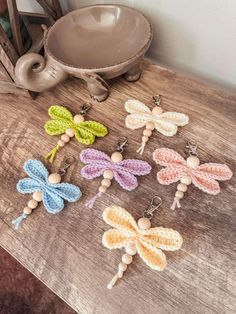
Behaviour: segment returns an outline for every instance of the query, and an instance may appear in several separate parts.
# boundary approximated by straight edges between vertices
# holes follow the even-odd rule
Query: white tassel
[[[141,146],[139,148],[136,152],[140,154],[140,155],[144,155],[143,154],[146,144],[146,142],[142,142]]]
[[[173,203],[171,207],[172,210],[175,210],[176,206],[179,208],[181,207],[180,203],[180,199],[177,197],[175,197]]]
[[[119,270],[118,270],[117,274],[114,276],[108,284],[107,287],[108,289],[112,289],[115,284],[116,284],[117,280],[123,277],[123,271]]]

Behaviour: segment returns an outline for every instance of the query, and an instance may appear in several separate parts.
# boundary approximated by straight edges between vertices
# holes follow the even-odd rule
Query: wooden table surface
[[[79,313],[136,313],[148,314],[159,313],[236,313],[236,245],[235,241],[236,233],[236,175],[229,181],[219,183],[222,190],[217,196],[209,196],[191,185],[182,203],[182,208],[173,211],[169,210],[177,185],[162,186],[156,182],[156,173],[161,168],[152,162],[152,151],[158,147],[170,147],[184,155],[186,142],[189,138],[197,140],[199,146],[198,155],[202,163],[207,162],[216,162],[225,163],[235,172],[235,161],[236,155],[235,138],[236,97],[215,89],[204,84],[157,66],[145,63],[142,77],[138,82],[128,83],[121,79],[111,81],[111,96],[103,103],[94,103],[94,108],[88,113],[88,118],[103,122],[109,127],[110,134],[105,138],[97,140],[93,147],[112,153],[118,137],[127,135],[130,144],[125,152],[126,158],[140,158],[136,151],[140,142],[142,129],[133,131],[124,128],[125,111],[123,105],[128,98],[136,98],[152,106],[151,97],[159,92],[163,97],[162,107],[167,111],[174,110],[189,114],[190,124],[184,127],[171,139],[155,133],[149,141],[143,159],[150,162],[153,167],[151,174],[144,177],[139,177],[139,187],[133,192],[125,192],[114,181],[108,193],[97,201],[93,209],[86,209],[85,200],[97,191],[101,178],[89,182],[80,176],[81,163],[78,158],[76,163],[72,165],[65,177],[65,181],[69,181],[80,186],[83,192],[83,198],[76,203],[68,204],[59,215],[49,215],[41,204],[25,222],[19,231],[14,230],[11,222],[21,211],[30,197],[16,192],[16,182],[25,175],[22,168],[24,161],[30,158],[42,158],[55,144],[58,139],[45,134],[43,126],[48,119],[47,111],[49,106],[56,104],[65,105],[74,113],[78,112],[81,104],[90,98],[82,82],[75,79],[71,79],[51,91],[43,93],[33,102],[25,92],[14,95],[1,95],[0,102],[1,115],[0,126],[1,159],[0,202],[0,244],[13,256]],[[102,233],[110,227],[103,222],[101,215],[104,209],[113,203],[125,207],[138,220],[153,195],[160,195],[164,202],[161,212],[155,215],[152,222],[153,226],[171,227],[179,231],[184,239],[182,250],[175,252],[167,252],[168,266],[163,272],[156,272],[147,267],[137,255],[121,281],[111,290],[106,289],[106,285],[115,273],[122,254],[120,250],[109,251],[101,245]],[[59,154],[54,166],[48,166],[52,171],[57,170],[64,156],[73,155],[77,157],[83,147],[74,140]]]

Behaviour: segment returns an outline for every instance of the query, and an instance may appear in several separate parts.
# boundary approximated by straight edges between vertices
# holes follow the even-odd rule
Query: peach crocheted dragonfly
[[[160,227],[150,228],[151,224],[150,220],[153,216],[153,212],[161,205],[162,201],[157,195],[152,200],[151,206],[143,212],[143,217],[139,219],[137,223],[131,215],[124,208],[114,205],[105,209],[103,216],[104,221],[114,228],[105,232],[102,239],[103,245],[109,249],[125,248],[126,252],[122,257],[122,261],[119,265],[117,274],[111,280],[107,287],[111,289],[115,284],[118,279],[123,277],[123,273],[127,270],[127,265],[131,264],[134,255],[137,253],[146,264],[151,268],[158,271],[162,271],[167,265],[166,257],[162,250],[171,251],[180,250],[183,241],[181,235],[176,231],[172,229]],[[155,204],[158,198],[159,204]]]
[[[158,182],[164,185],[168,185],[172,183],[176,182],[180,180],[180,184],[178,184],[177,189],[173,203],[171,207],[174,210],[176,206],[179,208],[181,207],[180,203],[180,199],[184,198],[184,194],[187,190],[188,186],[192,183],[201,190],[209,194],[215,195],[220,192],[220,188],[219,184],[217,180],[221,181],[228,180],[232,177],[232,172],[227,165],[223,164],[214,163],[210,163],[200,164],[200,160],[196,156],[196,144],[189,143],[190,152],[189,153],[190,156],[185,160],[183,157],[173,150],[166,148],[156,149],[153,154],[153,158],[156,163],[167,168],[160,170],[157,174],[157,178]]]
[[[143,132],[142,142],[140,147],[137,151],[137,153],[143,154],[146,144],[152,134],[152,131],[155,129],[162,134],[169,137],[174,136],[177,132],[179,126],[183,126],[189,123],[189,118],[186,114],[175,112],[163,112],[163,110],[160,106],[161,102],[161,96],[158,95],[153,97],[153,99],[156,105],[151,111],[146,105],[139,101],[134,99],[126,101],[125,106],[126,111],[130,113],[126,118],[125,123],[127,127],[133,130],[141,128],[145,126],[145,130]]]

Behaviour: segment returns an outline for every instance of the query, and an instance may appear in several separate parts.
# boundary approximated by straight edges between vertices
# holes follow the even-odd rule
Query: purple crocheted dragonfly
[[[127,159],[123,160],[122,154],[118,151],[115,152],[110,156],[103,152],[95,149],[86,149],[81,152],[80,157],[81,161],[86,164],[81,171],[81,175],[85,178],[90,180],[103,175],[103,179],[99,188],[99,192],[92,198],[88,201],[86,205],[90,208],[92,208],[96,199],[106,192],[108,187],[110,187],[113,177],[119,184],[123,189],[130,191],[134,190],[138,186],[138,182],[136,176],[140,176],[144,175],[149,174],[151,170],[151,166],[146,162],[141,160],[133,159]]]

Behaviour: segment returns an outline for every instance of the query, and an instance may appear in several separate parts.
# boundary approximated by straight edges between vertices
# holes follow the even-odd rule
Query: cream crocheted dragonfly
[[[163,112],[163,110],[160,106],[161,102],[161,96],[153,96],[153,98],[156,105],[151,111],[147,106],[141,102],[133,99],[126,101],[125,106],[126,111],[130,113],[126,118],[125,123],[127,128],[134,129],[132,130],[141,128],[145,126],[145,130],[143,131],[142,142],[140,148],[136,151],[141,154],[143,154],[145,146],[148,141],[150,136],[152,135],[152,131],[155,129],[162,134],[166,136],[170,137],[176,134],[179,126],[183,126],[189,123],[189,118],[186,114],[175,112]]]
[[[152,217],[154,211],[162,204],[155,205],[154,202],[156,198],[161,199],[157,196],[152,199],[151,206],[143,212],[143,217],[139,219],[137,223],[131,215],[124,208],[114,205],[105,209],[103,216],[104,221],[114,228],[105,232],[102,239],[103,245],[109,249],[125,248],[126,252],[122,257],[122,261],[119,265],[117,274],[111,280],[107,287],[111,289],[115,284],[118,279],[123,277],[123,273],[126,271],[127,267],[133,260],[133,256],[137,253],[148,266],[154,270],[161,271],[165,268],[167,264],[166,257],[162,250],[173,251],[180,249],[183,241],[181,236],[176,230],[161,227],[151,228],[150,220]]]

